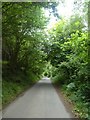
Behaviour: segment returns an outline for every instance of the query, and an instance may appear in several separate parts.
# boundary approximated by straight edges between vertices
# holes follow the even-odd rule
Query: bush
[[[18,74],[17,73],[17,76],[14,75],[13,77],[12,75],[7,77],[7,80],[3,78],[2,87],[3,91],[2,89],[2,101],[3,107],[9,103],[14,99],[15,99],[17,95],[18,95],[22,92],[27,88],[29,87],[36,82],[39,78],[33,74],[30,74],[30,78],[29,76],[26,76],[22,73]]]
[[[75,83],[71,82],[73,83],[68,84],[67,86],[67,90],[70,91],[75,90]]]

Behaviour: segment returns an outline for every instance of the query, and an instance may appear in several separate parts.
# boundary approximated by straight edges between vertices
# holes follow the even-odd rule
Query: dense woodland
[[[90,68],[89,51],[90,50],[89,45],[89,30],[88,30],[90,14],[88,11],[88,2],[87,0],[83,3],[75,0],[74,9],[74,14],[68,19],[58,16],[57,12],[56,7],[59,3],[51,2],[25,2],[27,3],[8,2],[2,3],[2,39],[3,37],[2,44],[2,67],[3,89],[2,100],[4,106],[7,104],[19,94],[31,85],[44,76],[49,76],[54,84],[58,84],[71,101],[75,104],[74,110],[78,115],[78,116],[82,118],[86,118],[90,119],[90,115],[89,111],[90,107],[90,76],[89,72]],[[49,23],[49,18],[45,17],[44,9],[46,9],[58,19],[58,21],[53,27],[53,28],[46,31],[47,24]],[[82,11],[82,14],[79,12]]]
[[[2,67],[3,87],[3,105],[7,105],[10,101],[11,100],[15,98],[19,93],[23,91],[28,87],[33,84],[42,77],[42,72],[43,74],[47,62],[46,57],[47,59],[47,53],[45,53],[44,49],[44,45],[46,42],[47,37],[44,30],[47,24],[49,19],[46,18],[44,14],[44,10],[42,9],[50,9],[53,13],[55,15],[56,11],[55,9],[56,3],[42,3],[38,2],[34,3],[30,2],[22,3],[24,2],[17,3],[19,2],[3,2],[2,5],[2,39],[3,37],[2,44]]]

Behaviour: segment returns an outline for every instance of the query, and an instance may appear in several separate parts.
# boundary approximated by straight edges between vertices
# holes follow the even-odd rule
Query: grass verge
[[[23,75],[19,75],[21,76],[17,76],[13,77],[15,76],[11,77],[10,81],[8,78],[7,80],[3,79],[2,86],[2,110],[4,108],[10,103],[14,100],[16,100],[14,99],[26,90],[31,87],[36,83],[38,78],[36,76],[35,79],[37,80],[32,80],[28,79]]]
[[[74,113],[76,118],[83,119],[85,119],[90,120],[90,103],[85,100],[84,96],[81,96],[80,92],[81,94],[81,91],[80,90],[76,90],[75,92],[75,90],[67,89],[67,85],[64,85],[60,84],[60,81],[53,79],[52,82],[54,85],[55,86],[58,88],[59,93],[62,93],[63,97],[64,95],[64,99],[66,102],[67,100],[69,104],[70,103],[72,108],[72,112]]]

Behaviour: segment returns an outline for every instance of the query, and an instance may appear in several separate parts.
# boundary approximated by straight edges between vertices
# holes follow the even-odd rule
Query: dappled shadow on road
[[[43,88],[41,87],[48,88],[52,88],[52,84],[49,78],[43,78],[42,80],[37,83],[37,86]]]
[[[38,83],[38,87],[44,87],[48,88],[52,87],[51,83],[46,83],[42,82],[44,83]]]

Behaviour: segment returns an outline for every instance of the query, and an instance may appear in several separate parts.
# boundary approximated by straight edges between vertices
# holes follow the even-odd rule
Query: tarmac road
[[[71,118],[73,117],[70,112],[68,112],[60,99],[58,95],[49,78],[44,78],[37,83],[31,88],[25,92],[22,96],[20,96],[6,108],[3,110],[3,114],[2,117],[5,118]]]

